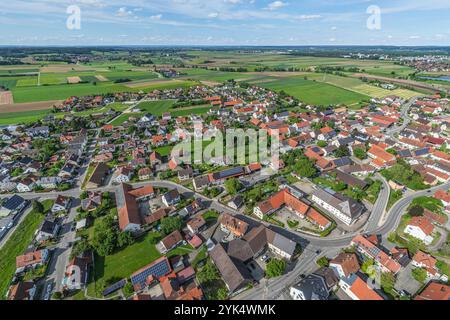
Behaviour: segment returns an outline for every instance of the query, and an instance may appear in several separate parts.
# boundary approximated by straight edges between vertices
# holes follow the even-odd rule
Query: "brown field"
[[[8,91],[0,91],[0,105],[4,105],[13,104],[13,96],[12,92]]]
[[[150,80],[152,81],[138,82],[130,82],[125,84],[126,87],[133,88],[137,88],[155,85],[161,85],[168,84],[176,82],[181,82],[177,80]]]
[[[249,72],[245,73],[242,74],[245,74],[252,75],[276,77],[281,78],[299,76],[307,75],[310,73],[304,72]]]
[[[109,81],[107,78],[101,75],[96,75],[95,77],[100,81],[102,82]]]
[[[75,65],[49,65],[44,67],[43,67],[39,70],[43,73],[65,73],[73,71],[90,71],[93,69],[85,66]]]
[[[59,104],[63,101],[56,100],[52,100],[54,101],[45,101],[29,103],[22,103],[12,104],[14,103],[8,104],[0,105],[0,114],[16,112],[23,112],[32,111],[47,110],[52,109],[53,106]]]
[[[221,84],[220,82],[208,81],[199,81],[203,84],[207,86],[216,86]]]
[[[73,77],[67,77],[67,83],[72,84],[77,84],[81,82],[81,78],[77,76]]]

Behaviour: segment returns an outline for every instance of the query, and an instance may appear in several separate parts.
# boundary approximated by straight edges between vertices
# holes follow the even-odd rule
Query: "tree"
[[[316,262],[317,265],[321,267],[328,267],[329,265],[329,260],[328,258],[324,256],[324,257],[319,258]]]
[[[355,148],[354,150],[354,154],[358,159],[363,160],[367,158],[367,153],[364,149],[360,148]]]
[[[218,271],[214,264],[209,260],[201,270],[197,273],[197,277],[200,283],[204,283],[220,279],[220,276]]]
[[[91,244],[92,246],[100,256],[105,256],[109,255],[113,253],[117,246],[118,230],[113,216],[105,216],[94,228],[94,233],[93,238]]]
[[[118,237],[118,241],[117,243],[118,247],[122,248],[130,245],[134,243],[134,238],[131,232],[127,231],[125,232],[123,232],[119,233]]]
[[[283,260],[273,258],[267,263],[266,270],[266,276],[267,278],[271,278],[278,277],[284,274],[286,266],[286,262]]]
[[[228,297],[228,290],[225,288],[219,288],[217,292],[217,296],[218,300],[226,300]]]
[[[423,283],[426,281],[427,277],[427,271],[423,268],[414,268],[411,273],[414,279],[421,283]]]
[[[411,208],[408,213],[410,216],[414,217],[423,216],[424,212],[424,208],[423,208],[420,206],[417,205],[412,207]]]
[[[182,225],[182,221],[180,217],[179,216],[177,217],[171,217],[163,218],[160,225],[162,232],[166,235],[167,235],[173,232],[173,231],[181,229]]]
[[[343,157],[350,156],[350,152],[347,146],[343,145],[342,145],[337,149],[336,154],[336,156],[339,157]]]
[[[44,213],[44,207],[41,202],[40,202],[36,200],[34,200],[32,204],[33,211],[37,212],[38,213],[42,213],[40,214]]]
[[[305,157],[301,158],[301,160],[300,158],[294,166],[294,169],[297,174],[302,177],[310,178],[316,175],[317,174],[317,170],[311,162],[310,160]]]
[[[55,300],[61,300],[63,298],[63,294],[62,293],[57,291],[58,292],[54,292],[52,296],[52,299]]]
[[[394,288],[396,280],[394,275],[390,272],[385,272],[381,274],[381,287],[385,293],[392,295]]]
[[[237,194],[242,188],[242,184],[236,178],[233,178],[226,180],[224,184],[226,190],[228,194],[233,195]]]
[[[323,148],[327,146],[329,144],[325,141],[321,140],[320,139],[317,143],[318,146]]]

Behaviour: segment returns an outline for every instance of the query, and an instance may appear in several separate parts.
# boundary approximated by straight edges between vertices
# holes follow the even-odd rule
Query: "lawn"
[[[130,246],[109,256],[104,257],[96,256],[95,259],[95,277],[96,283],[92,282],[89,285],[88,291],[97,293],[95,294],[101,297],[101,292],[104,288],[106,281],[113,279],[121,280],[120,279],[128,278],[132,273],[149,264],[162,256],[157,250],[155,246],[151,241],[161,236],[157,233],[148,233]]]
[[[350,105],[358,103],[364,100],[370,100],[369,96],[361,94],[329,84],[311,80],[305,80],[304,77],[290,77],[271,82],[266,82],[258,84],[257,85],[277,91],[283,91],[295,97],[308,104],[321,105],[338,105],[343,104]]]
[[[4,299],[9,287],[10,282],[16,269],[16,257],[24,253],[25,250],[33,239],[36,230],[44,219],[44,215],[38,214],[37,212],[31,211],[27,216],[20,224],[0,251],[0,300]],[[46,200],[42,202],[44,207],[45,211],[49,210],[53,204],[53,200]]]

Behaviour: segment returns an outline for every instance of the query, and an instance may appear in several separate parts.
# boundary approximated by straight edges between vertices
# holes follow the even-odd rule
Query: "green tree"
[[[163,218],[160,225],[162,232],[166,235],[170,234],[171,233],[176,230],[180,230],[182,226],[182,222],[181,217],[177,216],[178,217],[171,217]]]
[[[218,300],[226,300],[228,297],[228,290],[225,288],[219,288],[217,292],[217,296]]]
[[[232,178],[227,180],[226,180],[224,184],[226,190],[228,194],[233,195],[237,194],[242,188],[242,185],[237,178]]]
[[[273,258],[267,263],[266,270],[266,277],[269,278],[273,278],[278,277],[284,274],[286,266],[286,262],[285,261],[280,259]]]
[[[218,271],[214,264],[209,260],[201,270],[197,273],[197,277],[200,283],[204,283],[220,279],[220,276]]]
[[[317,173],[317,169],[316,169],[311,161],[305,157],[301,158],[301,160],[300,158],[294,166],[294,170],[299,176],[303,177],[310,178],[316,175]]]
[[[367,153],[364,149],[360,148],[355,148],[354,150],[354,154],[358,159],[363,160],[367,158]]]
[[[411,273],[414,279],[421,283],[423,283],[426,281],[427,277],[427,271],[423,268],[414,268]]]
[[[32,206],[33,210],[34,211],[38,213],[44,213],[44,207],[41,202],[37,201],[38,200],[33,200]]]
[[[408,213],[409,215],[413,217],[416,216],[423,216],[424,212],[424,208],[423,208],[420,206],[416,205],[416,206],[411,207]]]
[[[123,232],[119,233],[118,237],[118,241],[117,243],[118,247],[122,248],[128,246],[129,246],[134,243],[134,238],[131,232],[127,231],[128,232]]]
[[[329,144],[325,141],[321,140],[320,139],[317,143],[318,146],[323,148],[327,146]]]
[[[328,258],[324,256],[324,257],[319,258],[316,262],[317,265],[321,267],[328,267],[329,265],[329,260]]]
[[[393,295],[394,288],[396,280],[394,275],[392,273],[388,272],[385,272],[381,274],[381,287],[385,293],[386,292],[388,294]]]
[[[342,145],[337,149],[336,154],[336,156],[339,157],[343,157],[350,156],[350,152],[347,146],[343,145]]]

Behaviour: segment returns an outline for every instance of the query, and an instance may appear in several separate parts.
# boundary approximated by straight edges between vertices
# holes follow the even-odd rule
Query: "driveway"
[[[407,267],[398,274],[396,283],[394,287],[397,291],[405,291],[411,295],[415,294],[420,288],[421,286],[422,285],[411,276],[411,272],[413,268],[412,264],[410,263]]]

